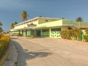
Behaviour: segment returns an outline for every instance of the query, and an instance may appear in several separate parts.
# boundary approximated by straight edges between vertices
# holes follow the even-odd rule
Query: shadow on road
[[[53,53],[45,52],[37,52],[39,51],[35,52],[31,52],[30,50],[30,53],[27,49],[23,49],[21,45],[15,41],[12,40],[13,44],[14,44],[18,51],[18,62],[17,66],[26,66],[27,64],[26,65],[26,60],[29,60],[34,59],[38,57],[41,58],[46,57],[52,54]]]

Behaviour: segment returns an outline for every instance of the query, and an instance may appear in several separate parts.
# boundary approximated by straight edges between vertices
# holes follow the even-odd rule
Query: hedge
[[[62,30],[61,33],[61,37],[65,39],[72,39],[72,37],[77,40],[80,36],[82,32],[81,29],[72,29],[70,30]]]
[[[76,40],[82,40],[83,37],[84,41],[88,42],[88,27],[86,30],[85,28],[85,33],[87,34],[83,35],[83,33],[81,29],[76,29],[66,30],[62,30],[61,33],[61,37],[65,39],[70,39],[74,38]]]
[[[10,37],[5,35],[0,35],[1,36],[0,41],[0,59],[3,55],[3,54],[7,49],[9,45],[10,41]]]
[[[85,31],[86,34],[84,35],[84,39],[87,43],[88,41],[88,27]]]

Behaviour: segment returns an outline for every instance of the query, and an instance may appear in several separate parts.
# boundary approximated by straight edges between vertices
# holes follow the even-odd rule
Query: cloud
[[[28,8],[29,7],[30,9],[30,5],[25,3],[28,3],[24,0],[0,0],[0,9],[17,9]]]

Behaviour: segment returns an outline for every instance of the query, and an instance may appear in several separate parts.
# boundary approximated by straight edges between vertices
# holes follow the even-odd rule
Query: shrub
[[[88,34],[88,28],[85,30],[86,34]]]
[[[86,34],[84,35],[84,39],[87,43],[88,41],[88,27],[85,31]]]
[[[82,33],[81,29],[74,29],[73,32],[73,37],[75,37],[77,39],[81,37]]]
[[[88,35],[84,35],[84,39],[87,43],[88,41]]]
[[[0,35],[1,36],[0,41],[0,59],[1,57],[8,47],[10,42],[10,37],[5,35]]]
[[[61,37],[65,39],[71,39],[71,31],[69,30],[64,30],[62,31],[61,32]]]
[[[69,30],[62,30],[61,33],[61,37],[65,39],[71,39],[72,37],[76,38],[76,39],[80,37],[82,32],[81,29],[73,29]]]

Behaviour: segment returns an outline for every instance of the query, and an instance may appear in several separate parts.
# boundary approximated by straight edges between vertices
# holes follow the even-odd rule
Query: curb
[[[10,52],[10,49],[8,49],[3,55],[1,59],[0,60],[0,66],[2,66],[8,56]]]

